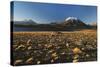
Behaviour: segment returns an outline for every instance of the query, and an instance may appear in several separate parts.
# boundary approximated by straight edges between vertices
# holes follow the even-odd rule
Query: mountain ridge
[[[63,21],[59,23],[55,22],[56,23],[44,24],[39,24],[33,21],[33,20],[21,22],[19,22],[21,24],[16,24],[17,22],[14,22],[14,26],[17,27],[24,27],[31,28],[29,27],[33,28],[33,32],[34,30],[47,31],[53,31],[51,30],[56,31],[60,31],[58,30],[63,31],[71,31],[85,29],[92,29],[93,27],[84,23],[84,22],[79,19],[75,17],[69,17],[67,18]],[[94,28],[96,29],[95,26]]]

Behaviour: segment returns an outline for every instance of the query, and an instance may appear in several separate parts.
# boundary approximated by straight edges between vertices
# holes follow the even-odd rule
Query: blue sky
[[[87,23],[97,22],[97,7],[95,6],[84,6],[76,5],[60,4],[49,4],[45,3],[47,4],[41,3],[25,2],[15,1],[14,4],[14,21],[21,21],[26,19],[29,20],[27,19],[32,19],[34,21],[38,23],[47,23],[59,21],[63,21],[68,17],[76,17],[83,21]]]

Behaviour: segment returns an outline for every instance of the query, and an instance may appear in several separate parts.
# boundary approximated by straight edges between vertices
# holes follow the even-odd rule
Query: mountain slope
[[[17,25],[36,25],[37,23],[35,21],[31,20],[26,20],[22,21],[14,21],[14,24]]]
[[[79,19],[75,17],[69,17],[66,19],[65,20],[63,24],[65,24],[67,26],[86,26],[86,24]]]

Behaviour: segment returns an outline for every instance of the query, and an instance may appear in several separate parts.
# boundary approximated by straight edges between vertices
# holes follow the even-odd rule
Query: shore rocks
[[[92,61],[96,61],[97,59],[97,41],[96,43],[97,36],[96,38],[97,34],[95,33],[93,33],[89,32],[91,33],[73,32],[52,32],[54,33],[48,32],[24,32],[20,33],[16,32],[12,34],[14,35],[13,42],[13,52],[12,50],[13,54],[13,56],[14,60],[13,58],[14,63],[13,63],[14,65],[31,64],[43,64],[60,63],[75,62]]]

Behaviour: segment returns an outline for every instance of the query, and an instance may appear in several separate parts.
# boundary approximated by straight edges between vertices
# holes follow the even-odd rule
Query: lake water
[[[27,32],[27,31],[31,32],[34,31],[32,32],[37,31],[50,31],[48,32],[53,31],[54,31],[54,29],[48,30],[47,28],[43,28],[31,27],[13,27],[13,32]],[[73,31],[66,31],[68,32],[75,32]],[[61,30],[64,32],[65,32],[65,31]],[[58,31],[60,31],[59,29]]]
[[[19,32],[17,31],[33,31],[33,28],[29,27],[31,28],[27,27],[28,28],[24,27],[13,27],[13,31],[15,32],[15,31]]]
[[[13,31],[16,32],[27,31],[31,32],[29,31],[49,31],[45,28],[33,27],[13,27]]]

